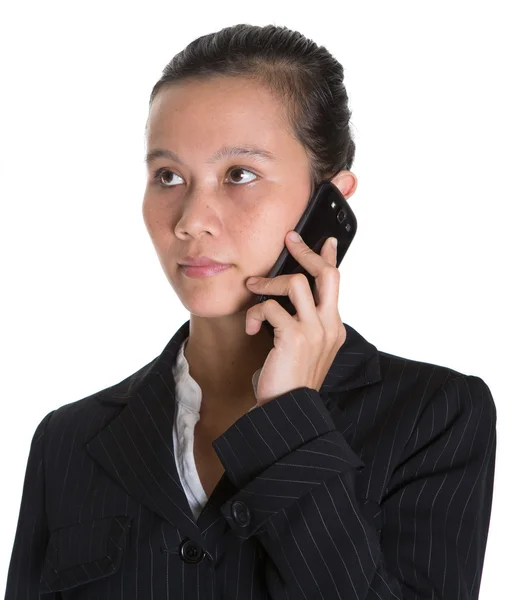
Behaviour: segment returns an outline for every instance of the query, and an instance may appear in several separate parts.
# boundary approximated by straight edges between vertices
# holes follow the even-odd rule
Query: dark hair
[[[223,76],[241,76],[268,86],[280,99],[292,128],[291,132],[305,148],[309,158],[312,193],[318,183],[330,179],[343,169],[350,169],[354,160],[355,148],[349,125],[351,114],[348,105],[348,96],[343,83],[344,73],[343,67],[324,46],[320,46],[300,33],[283,26],[268,25],[263,27],[246,24],[238,24],[197,38],[175,56],[164,68],[162,76],[152,90],[149,103],[150,108],[157,93],[172,83],[190,79]]]

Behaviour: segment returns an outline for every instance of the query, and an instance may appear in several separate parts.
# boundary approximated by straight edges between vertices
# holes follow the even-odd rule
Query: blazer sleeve
[[[338,431],[318,391],[308,388],[299,388],[275,399],[244,416],[212,443],[229,477],[239,491],[220,508],[236,535],[245,539],[255,534],[271,560],[266,562],[266,580],[272,600],[283,599],[428,600],[436,598],[477,600],[478,596],[491,511],[496,445],[496,408],[488,386],[478,377],[461,375],[447,381],[434,395],[422,411],[394,468],[381,504],[382,526],[377,528],[364,511],[364,504],[355,495],[356,475],[365,465]]]
[[[47,424],[54,411],[50,411],[42,420],[37,427],[33,436],[27,462],[19,514],[8,573],[5,600],[39,600],[39,590],[41,573],[48,539],[48,532],[45,509],[44,456],[44,444]],[[57,600],[61,595],[52,594],[43,596],[45,600]]]

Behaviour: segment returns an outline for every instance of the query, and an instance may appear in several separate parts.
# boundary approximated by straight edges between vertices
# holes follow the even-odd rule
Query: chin
[[[185,293],[184,294],[180,288],[178,296],[184,307],[192,314],[204,318],[217,318],[224,317],[241,312],[245,312],[247,308],[253,305],[256,297],[246,290],[244,295],[234,294],[228,289],[223,289],[217,292],[209,290],[197,292]]]

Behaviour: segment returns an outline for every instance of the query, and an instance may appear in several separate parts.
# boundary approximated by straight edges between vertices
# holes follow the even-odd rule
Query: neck
[[[256,370],[262,367],[268,354],[273,347],[272,337],[264,327],[254,336],[245,333],[244,325],[245,319],[244,314],[216,318],[203,318],[191,314],[189,335],[184,352],[189,368],[190,374],[200,387],[202,392],[202,400],[201,411],[203,415],[220,411],[243,410],[247,405],[250,409],[256,402],[252,381],[252,377]]]

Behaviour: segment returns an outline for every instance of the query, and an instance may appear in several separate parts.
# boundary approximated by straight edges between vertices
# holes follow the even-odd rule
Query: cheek
[[[274,210],[265,210],[253,216],[241,227],[237,229],[237,247],[241,249],[241,253],[246,265],[257,274],[263,276],[267,274],[277,259],[284,247],[285,234],[290,230],[291,224],[286,224],[287,214],[280,209]]]
[[[161,238],[165,238],[172,225],[173,216],[168,208],[167,203],[165,204],[156,197],[145,194],[142,206],[142,215],[145,227],[153,242],[158,242]]]
[[[147,230],[152,238],[155,229],[156,221],[157,223],[155,205],[153,201],[146,192],[143,199],[142,208],[142,215],[145,226]]]

